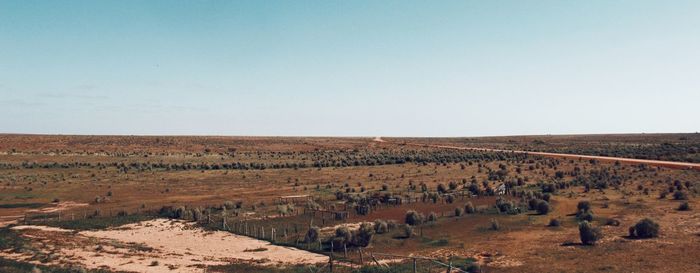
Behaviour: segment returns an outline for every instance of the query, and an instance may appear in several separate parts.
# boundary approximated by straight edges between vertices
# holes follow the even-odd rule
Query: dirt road
[[[627,158],[602,156],[571,154],[543,152],[539,152],[516,150],[508,150],[484,148],[472,147],[466,147],[443,145],[422,144],[416,143],[403,143],[401,144],[416,146],[449,149],[466,150],[481,151],[496,152],[515,153],[535,155],[548,157],[572,159],[592,159],[607,162],[617,162],[631,164],[644,164],[652,166],[657,166],[678,169],[687,169],[700,171],[700,163],[677,162],[671,161],[651,160]],[[377,137],[372,141],[384,143],[392,143]]]

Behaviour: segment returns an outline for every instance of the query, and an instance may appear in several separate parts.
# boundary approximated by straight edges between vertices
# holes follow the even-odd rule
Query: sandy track
[[[405,145],[447,149],[467,150],[478,151],[497,152],[514,153],[536,155],[548,157],[575,159],[591,159],[608,162],[618,162],[632,164],[643,164],[678,169],[683,169],[700,170],[700,163],[677,162],[671,161],[651,160],[615,157],[586,155],[572,154],[528,151],[516,150],[508,150],[484,148],[472,147],[466,147],[443,145],[422,144],[416,143],[405,143]],[[377,137],[372,141],[383,143],[391,143],[381,139],[381,137]]]
[[[90,205],[86,203],[79,203],[71,201],[65,201],[67,202],[53,203],[52,202],[51,206],[38,209],[28,209],[19,212],[23,214],[15,215],[6,215],[0,216],[0,227],[4,227],[13,224],[17,224],[20,220],[24,218],[26,213],[52,213],[69,210],[75,208],[84,207]]]

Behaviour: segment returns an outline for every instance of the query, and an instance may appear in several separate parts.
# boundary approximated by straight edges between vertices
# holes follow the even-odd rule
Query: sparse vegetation
[[[272,242],[271,247],[251,247],[243,250],[247,255],[268,254],[278,245],[329,255],[332,246],[339,270],[371,272],[396,268],[413,269],[410,261],[389,267],[344,268],[343,263],[357,263],[359,250],[366,247],[365,264],[373,263],[367,253],[411,254],[426,246],[433,254],[449,250],[469,252],[474,245],[484,247],[483,259],[523,262],[516,269],[526,273],[540,268],[528,254],[539,252],[553,271],[567,271],[558,260],[575,258],[592,262],[577,264],[579,271],[618,271],[622,268],[637,272],[662,267],[678,271],[695,267],[681,261],[667,263],[650,254],[654,251],[670,255],[696,256],[684,249],[692,249],[694,234],[686,228],[690,209],[698,195],[698,172],[630,163],[465,150],[440,149],[416,145],[384,144],[369,147],[365,140],[340,140],[327,138],[237,139],[234,145],[225,137],[207,141],[205,145],[174,137],[169,139],[182,144],[175,146],[138,146],[146,148],[125,148],[126,152],[94,151],[99,157],[90,154],[91,144],[64,152],[51,150],[52,156],[34,152],[22,153],[21,159],[0,153],[3,188],[0,192],[0,207],[14,211],[51,210],[72,202],[89,203],[76,209],[57,213],[27,215],[30,223],[81,230],[106,228],[161,217],[189,221],[188,228],[204,228],[208,232],[228,232]],[[658,249],[649,244],[626,244],[618,237],[627,233],[616,227],[633,215],[653,215],[661,211],[667,214],[655,221],[665,227],[670,219],[678,220],[680,228],[671,228],[662,241],[670,243]],[[288,271],[266,266],[227,265],[216,268],[247,268],[257,272],[308,272],[319,268],[290,266]],[[154,256],[137,259],[147,246],[127,246],[136,250],[131,255],[143,266],[158,258],[160,268],[175,271],[184,269]],[[569,247],[578,227],[581,244],[602,244],[604,248],[572,247],[562,251],[559,241]],[[644,265],[610,263],[628,255],[644,260]],[[543,137],[543,143],[527,142],[542,149],[567,142]],[[649,225],[631,228],[631,238],[645,238]],[[112,245],[101,241],[94,253],[109,256]],[[459,145],[490,146],[481,140],[460,139]],[[464,270],[476,262],[463,262],[453,257],[453,265]],[[521,145],[518,139],[512,143],[499,140],[492,145]],[[66,192],[84,191],[78,201]],[[508,253],[508,258],[491,257],[495,253]],[[527,246],[524,251],[513,251],[512,246]],[[612,239],[601,241],[603,230]],[[435,143],[457,141],[452,139],[438,139]],[[36,261],[48,260],[47,256],[37,255]],[[32,163],[34,157],[43,158],[42,163]],[[45,161],[58,160],[59,167]],[[423,139],[407,139],[420,144]],[[426,271],[419,261],[419,272]],[[448,258],[437,254],[446,263]]]
[[[648,218],[645,218],[636,223],[634,226],[630,227],[629,232],[629,236],[633,238],[641,238],[641,239],[658,237],[660,226],[654,221]]]
[[[579,232],[581,243],[585,245],[593,245],[602,238],[602,231],[598,228],[594,227],[587,221],[583,221],[579,223]]]
[[[551,218],[553,219],[550,219],[550,221],[548,225],[550,227],[557,227],[561,226],[561,224],[559,220],[555,218]]]
[[[411,210],[406,213],[405,222],[407,224],[413,226],[419,225],[423,222],[424,216],[416,211]]]

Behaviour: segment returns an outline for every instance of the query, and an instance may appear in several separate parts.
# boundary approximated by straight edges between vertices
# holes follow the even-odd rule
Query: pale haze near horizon
[[[0,3],[0,133],[172,135],[415,136],[461,136],[549,134],[697,132],[700,128],[700,1],[224,1],[5,1]]]

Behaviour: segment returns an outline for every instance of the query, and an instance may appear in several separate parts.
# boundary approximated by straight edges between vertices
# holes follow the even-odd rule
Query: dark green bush
[[[465,204],[465,209],[464,209],[466,213],[471,214],[475,213],[476,209],[475,208],[471,202],[469,202]]]
[[[583,245],[594,245],[596,241],[600,240],[602,237],[602,233],[600,229],[598,228],[593,227],[588,221],[583,221],[579,223],[579,229],[580,239]]]
[[[378,220],[375,220],[374,225],[375,232],[378,234],[383,234],[389,231],[388,223],[385,221],[380,219],[376,219]]]
[[[556,227],[561,226],[561,224],[559,220],[555,218],[551,218],[549,223],[548,226],[552,227]]]
[[[374,234],[374,230],[371,224],[369,223],[362,223],[357,231],[354,233],[353,238],[353,245],[355,246],[362,247],[366,247],[369,245]]]
[[[541,199],[537,206],[537,210],[539,214],[544,215],[548,214],[551,208],[550,207],[549,203]]]
[[[594,217],[593,213],[590,211],[585,211],[585,212],[582,210],[577,213],[576,218],[581,221],[585,221],[592,222]]]
[[[408,210],[405,217],[405,223],[413,226],[420,225],[423,221],[424,216],[420,213],[417,212],[413,210]]]
[[[634,226],[630,227],[629,232],[630,237],[637,238],[651,238],[658,237],[660,226],[655,222],[649,218],[645,218],[636,223]]]
[[[687,193],[686,193],[683,191],[675,191],[673,195],[673,198],[676,200],[688,200],[688,198]]]
[[[435,212],[431,212],[428,216],[427,221],[430,222],[436,222],[438,218],[437,214]]]
[[[591,203],[589,201],[583,200],[585,201],[580,201],[577,205],[577,207],[578,211],[582,211],[587,212],[591,209]]]
[[[413,236],[413,226],[412,226],[408,224],[405,225],[403,230],[405,238],[409,238]]]
[[[318,242],[319,241],[320,229],[319,227],[313,226],[311,227],[310,227],[305,236],[305,242],[308,243]]]

